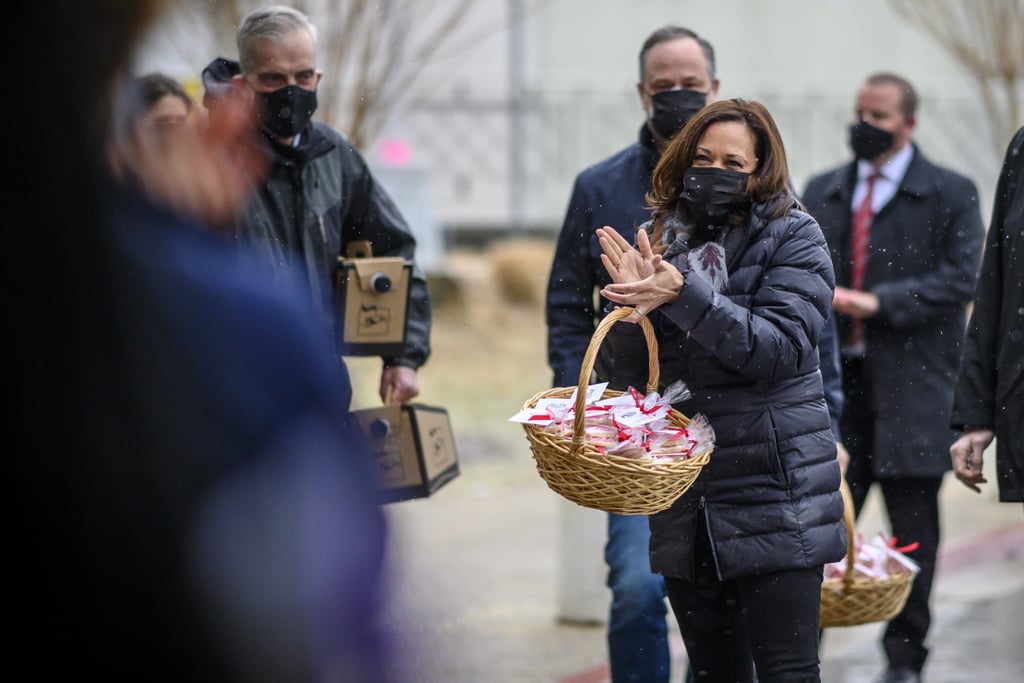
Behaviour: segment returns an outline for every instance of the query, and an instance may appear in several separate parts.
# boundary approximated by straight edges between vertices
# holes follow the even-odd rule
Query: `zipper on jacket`
[[[338,264],[336,256],[332,261],[332,256],[328,250],[328,244],[323,214],[317,214],[318,228],[321,239],[320,250],[324,262],[325,272],[330,280],[333,281]]]
[[[715,567],[716,575],[721,582],[722,574],[720,568],[715,545],[710,529],[708,510],[705,504],[705,497],[702,495],[698,504],[698,509],[703,511],[705,522],[705,532],[707,535],[708,541]]]

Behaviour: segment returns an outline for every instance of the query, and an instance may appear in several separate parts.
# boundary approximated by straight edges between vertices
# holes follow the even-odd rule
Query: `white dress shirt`
[[[879,175],[875,182],[872,198],[873,213],[877,213],[896,193],[913,157],[914,148],[912,143],[907,145],[884,164],[882,168],[878,169]],[[857,210],[867,192],[867,178],[875,169],[872,163],[866,160],[858,160],[857,181],[852,199],[851,211]]]

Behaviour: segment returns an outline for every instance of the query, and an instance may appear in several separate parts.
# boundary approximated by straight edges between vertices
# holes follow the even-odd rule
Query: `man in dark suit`
[[[889,666],[881,681],[918,681],[928,653],[925,642],[931,620],[929,602],[940,534],[938,495],[944,474],[951,468],[948,453],[954,434],[948,428],[953,391],[965,328],[966,306],[972,296],[984,233],[975,185],[968,178],[929,162],[910,139],[916,122],[917,95],[911,84],[899,75],[883,73],[870,76],[859,89],[849,141],[856,159],[811,179],[803,196],[804,204],[822,226],[831,251],[837,282],[833,305],[840,331],[845,401],[841,429],[850,457],[846,475],[858,514],[873,483],[879,483],[893,534],[900,544],[919,544],[909,555],[921,567],[904,610],[888,624],[882,639]]]

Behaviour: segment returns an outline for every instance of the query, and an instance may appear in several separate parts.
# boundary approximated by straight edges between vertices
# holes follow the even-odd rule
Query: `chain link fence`
[[[514,102],[504,99],[458,99],[420,102],[402,115],[401,130],[414,150],[415,163],[427,171],[436,219],[446,233],[505,236],[521,233],[554,234],[560,226],[576,173],[636,140],[644,116],[635,92],[617,96],[591,92],[529,94]],[[763,93],[754,97],[769,107],[783,135],[795,186],[801,190],[811,176],[850,159],[845,135],[851,116],[851,99],[817,95],[797,96]],[[971,177],[978,186],[983,216],[988,217],[1000,159],[986,143],[987,123],[979,105],[972,100],[922,100],[914,139],[929,158]]]

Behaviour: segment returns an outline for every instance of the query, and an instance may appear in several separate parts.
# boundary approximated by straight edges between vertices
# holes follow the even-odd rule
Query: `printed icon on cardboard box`
[[[412,262],[400,257],[373,257],[368,242],[358,242],[349,246],[347,257],[339,257],[335,279],[337,306],[345,355],[395,355],[404,351],[404,346]]]

